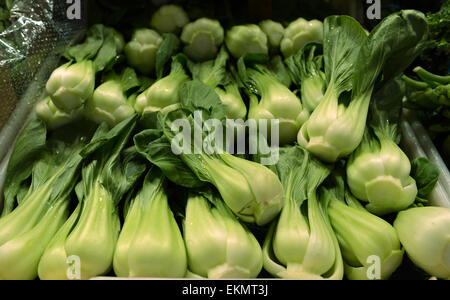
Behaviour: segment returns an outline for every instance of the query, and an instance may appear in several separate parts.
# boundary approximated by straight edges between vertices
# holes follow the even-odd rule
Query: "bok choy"
[[[316,280],[321,279],[331,279],[338,280],[343,278],[344,272],[343,263],[338,242],[329,222],[327,212],[326,202],[319,198],[318,188],[330,173],[330,169],[310,156],[308,152],[297,146],[280,149],[280,159],[277,165],[276,169],[285,189],[285,205],[278,219],[273,222],[267,235],[263,246],[264,262],[264,269],[274,276],[282,278]]]
[[[105,122],[100,126],[94,136],[92,142],[82,150],[81,155],[89,160],[82,171],[82,180],[77,187],[77,193],[80,203],[80,208],[74,211],[68,221],[72,226],[64,225],[46,250],[39,264],[39,278],[44,279],[66,279],[67,259],[71,257],[77,257],[80,262],[80,279],[86,279],[105,274],[112,268],[114,252],[120,230],[120,220],[117,205],[145,170],[145,165],[138,157],[133,147],[123,151],[127,144],[136,124],[137,117],[133,116],[125,120],[109,131]],[[50,253],[60,253],[56,256],[48,255]]]
[[[362,27],[355,19],[345,16],[330,16],[325,19],[324,30],[324,51],[325,71],[327,82],[327,89],[323,99],[311,115],[310,119],[303,125],[298,135],[298,143],[326,162],[333,162],[352,153],[360,143],[363,137],[371,96],[378,78],[382,74],[382,81],[386,82],[400,74],[419,54],[426,39],[428,27],[423,14],[416,11],[406,10],[391,15],[382,20],[372,31],[368,37]]]

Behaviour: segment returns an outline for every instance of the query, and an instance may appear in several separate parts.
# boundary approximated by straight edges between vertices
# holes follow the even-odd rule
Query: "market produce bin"
[[[93,124],[99,125],[102,121],[107,121],[98,127],[101,128],[103,125],[110,130],[109,135],[99,129],[96,131],[95,135],[107,134],[102,138],[107,139],[118,139],[125,138],[126,122],[135,123],[138,125],[133,125],[133,130],[139,127],[141,131],[143,126],[152,126],[157,122],[155,115],[151,114],[155,112],[148,113],[151,109],[144,106],[148,105],[147,99],[143,102],[138,98],[149,91],[151,86],[155,86],[158,81],[149,77],[154,77],[159,80],[172,73],[174,69],[181,68],[188,69],[193,77],[200,74],[198,78],[202,78],[205,74],[197,73],[195,67],[191,67],[197,63],[203,61],[213,61],[216,57],[220,57],[228,50],[229,54],[226,54],[231,57],[233,56],[237,64],[230,74],[236,78],[236,86],[238,86],[238,93],[244,98],[248,97],[251,105],[253,97],[259,93],[257,92],[253,94],[252,90],[249,86],[258,90],[258,83],[250,80],[250,84],[245,81],[245,76],[249,74],[249,78],[254,70],[250,70],[250,65],[253,64],[265,64],[272,67],[273,60],[272,59],[268,65],[264,57],[256,55],[254,56],[248,55],[243,59],[238,61],[239,57],[245,56],[245,49],[243,49],[245,43],[233,48],[233,41],[229,41],[226,39],[233,39],[228,32],[233,25],[242,24],[257,24],[260,26],[256,26],[260,30],[266,28],[265,26],[269,26],[267,22],[265,25],[261,22],[268,19],[277,21],[283,30],[286,30],[288,24],[301,17],[306,19],[301,21],[304,22],[296,27],[294,25],[291,30],[292,38],[294,40],[295,30],[299,31],[303,30],[307,27],[312,27],[317,26],[318,35],[322,36],[323,23],[322,21],[329,16],[334,15],[345,15],[350,16],[365,27],[368,32],[372,30],[386,17],[403,9],[414,9],[428,13],[436,12],[444,2],[440,1],[431,1],[428,3],[416,3],[413,1],[384,1],[381,3],[378,1],[373,1],[369,4],[364,1],[355,0],[351,1],[300,1],[273,1],[269,0],[257,1],[250,0],[246,2],[238,1],[181,1],[136,1],[133,5],[127,4],[122,1],[102,1],[102,0],[86,2],[88,1],[84,1],[69,3],[64,3],[60,1],[47,0],[35,1],[31,4],[26,1],[16,0],[12,8],[11,15],[11,25],[4,32],[0,34],[0,90],[3,92],[2,97],[2,108],[0,112],[0,196],[0,210],[4,204],[4,188],[5,182],[8,183],[7,178],[8,166],[13,152],[18,150],[15,147],[17,139],[23,131],[26,125],[30,124],[31,121],[36,119],[36,108],[43,99],[48,99],[53,102],[49,104],[54,105],[56,110],[61,109],[61,107],[56,107],[55,105],[59,103],[63,103],[65,98],[61,97],[58,98],[60,102],[56,102],[52,97],[49,97],[49,91],[48,82],[54,72],[54,70],[62,65],[62,61],[78,61],[77,52],[66,51],[75,45],[78,45],[86,41],[86,33],[89,38],[94,39],[100,36],[103,44],[99,44],[94,55],[89,56],[89,52],[85,55],[98,63],[93,65],[93,72],[98,74],[97,79],[93,75],[96,89],[98,89],[100,82],[105,83],[112,78],[117,81],[124,82],[131,85],[125,92],[132,90],[134,91],[133,95],[130,93],[125,96],[124,101],[128,101],[134,96],[133,100],[135,104],[132,111],[136,111],[144,116],[138,121],[128,118],[132,115],[119,119],[117,112],[125,113],[126,109],[118,104],[114,111],[105,113],[99,117],[98,115],[94,116],[92,115],[96,113],[99,114],[100,109],[95,110],[95,108],[88,112],[85,109],[80,115],[77,120],[84,118],[90,119],[85,123],[81,123],[81,126],[86,126],[86,133],[92,131],[90,137],[95,130],[92,128]],[[422,116],[420,111],[416,111],[411,107],[404,107],[401,111],[401,120],[398,125],[398,129],[401,136],[401,140],[396,141],[402,151],[406,154],[409,161],[408,163],[420,158],[424,158],[433,165],[427,165],[428,170],[422,169],[416,172],[424,172],[418,175],[423,177],[425,172],[430,172],[431,168],[435,172],[439,173],[438,179],[432,183],[433,187],[427,191],[426,199],[423,199],[417,196],[414,205],[419,207],[423,206],[440,207],[450,209],[450,173],[448,167],[447,157],[443,155],[442,141],[436,138],[436,134],[430,134],[427,127],[425,127],[420,118]],[[199,180],[194,176],[198,176],[202,180],[211,183],[216,189],[212,192],[209,190],[200,194],[213,203],[213,206],[221,207],[222,204],[218,204],[210,199],[216,199],[217,195],[213,193],[219,192],[220,196],[225,197],[221,194],[227,190],[227,189],[219,186],[212,180],[208,180],[201,176],[208,176],[206,175],[199,175],[202,171],[193,171],[194,175],[185,173],[187,169],[186,165],[181,166],[177,164],[178,172],[181,174],[177,174],[172,167],[169,171],[163,167],[167,167],[167,160],[161,163],[161,157],[155,158],[151,155],[156,155],[156,152],[146,153],[148,155],[143,155],[143,151],[149,150],[139,146],[139,140],[150,139],[152,134],[156,134],[157,127],[148,127],[146,132],[145,128],[139,135],[132,138],[128,141],[133,141],[136,143],[136,147],[131,147],[125,150],[125,148],[121,148],[121,154],[117,154],[119,158],[124,153],[129,154],[125,160],[129,158],[131,160],[135,159],[133,166],[135,167],[136,174],[127,173],[127,176],[130,181],[133,180],[135,185],[142,185],[151,181],[154,186],[158,180],[149,175],[145,177],[144,170],[139,171],[137,166],[144,165],[143,160],[148,159],[146,162],[148,167],[154,174],[159,174],[159,169],[161,169],[164,176],[168,178],[171,183],[179,184],[180,176],[187,176],[188,180],[192,180],[193,183],[186,184],[181,187],[182,193],[186,194],[190,193],[186,189],[200,188],[196,185],[195,180]],[[197,48],[189,44],[188,38],[184,37],[183,34],[189,35],[189,33],[181,32],[183,28],[186,28],[189,24],[187,24],[202,17],[207,17],[211,19],[202,22],[214,22],[216,19],[220,21],[219,25],[210,23],[204,23],[200,25],[196,24],[197,28],[212,26],[217,26],[216,28],[223,26],[222,30],[225,29],[221,34],[219,29],[218,36],[222,36],[221,41],[219,45],[212,45],[210,49],[206,46],[203,48]],[[260,247],[265,246],[266,239],[265,238],[275,228],[275,224],[269,229],[268,222],[263,218],[268,218],[266,214],[259,219],[253,216],[251,218],[244,214],[240,214],[233,210],[232,205],[226,201],[225,202],[229,208],[218,209],[218,211],[228,211],[233,216],[237,216],[242,220],[236,222],[239,224],[245,224],[245,232],[255,236]],[[133,47],[140,47],[135,45],[131,46],[127,43],[131,40],[137,41],[137,43],[144,43],[145,39],[149,39],[160,40],[158,45],[164,45],[160,48],[167,47],[165,50],[170,49],[173,51],[170,56],[165,57],[161,53],[162,61],[158,66],[158,57],[156,60],[156,65],[148,66],[145,61],[142,61],[140,56],[148,55],[148,53],[142,52],[135,55],[129,53],[133,51]],[[419,268],[415,264],[411,262],[409,257],[404,253],[403,264],[399,267],[397,272],[393,274],[392,279],[402,279],[402,277],[411,278],[421,277],[421,279],[436,278],[435,275],[426,274]],[[339,165],[344,171],[346,169],[345,164],[338,165],[340,157],[329,160],[329,157],[321,150],[317,153],[309,149],[304,145],[298,146],[297,136],[298,128],[296,128],[295,134],[295,138],[293,138],[287,134],[283,135],[281,132],[281,142],[283,143],[286,139],[290,139],[288,144],[292,147],[298,147],[296,150],[298,154],[303,155],[301,151],[306,151],[303,153],[308,153],[308,151],[303,149],[303,146],[310,151],[312,159],[318,159],[325,163],[336,163],[337,169],[339,169]],[[266,43],[268,57],[272,58],[276,56],[278,57],[285,58],[293,56],[297,53],[297,49],[293,50],[295,45],[291,42],[285,41],[284,46],[280,46],[280,42],[283,36],[282,32],[277,46],[273,46],[270,38],[264,42]],[[123,210],[130,214],[130,210],[134,202],[130,199],[133,197],[138,197],[138,189],[136,186],[132,188],[130,186],[127,191],[122,194],[119,193],[126,190],[116,186],[116,192],[123,197],[117,201],[121,201],[120,208],[122,216],[120,222],[125,222],[125,213],[121,210]],[[194,84],[200,84],[196,81],[192,84],[194,85],[185,87],[184,85],[188,80],[187,72],[184,76],[178,76],[175,81],[177,85],[183,86],[187,91],[185,96],[186,98],[193,97],[192,95],[199,97],[203,97],[208,100],[215,101],[221,97],[211,98],[210,93],[196,94],[199,90],[205,88]],[[302,86],[295,82],[295,76],[289,68],[285,69],[286,74],[291,74],[288,79],[280,74],[280,77],[275,77],[279,84],[284,87],[283,79],[289,81],[288,87],[289,93],[303,97],[301,87],[296,88],[292,88],[292,86]],[[159,8],[169,4],[175,4],[184,11],[184,14],[178,15],[178,19],[174,22],[170,22],[166,21],[170,18],[170,13],[166,13],[159,11],[159,21],[155,16],[155,11]],[[114,57],[105,63],[102,59],[108,55],[109,48],[103,46],[107,43],[112,41],[107,39],[114,35],[107,36],[111,33],[109,28],[113,28],[114,26],[120,34],[113,36],[118,38],[113,41],[117,43],[113,51],[117,51],[117,55],[113,55]],[[177,222],[171,223],[170,232],[172,233],[176,231],[184,234],[185,225],[182,220],[185,216],[186,212],[182,209],[183,212],[177,212],[175,215]],[[96,279],[124,279],[126,276],[121,277],[117,275],[120,271],[116,271],[121,267],[111,266],[110,271],[103,274],[97,274],[91,278]],[[306,46],[310,42],[318,48],[309,53],[314,56],[314,51],[327,51],[318,46],[322,42],[314,37],[312,33],[307,33],[304,37],[300,37],[297,41],[308,41],[304,43]],[[84,198],[89,192],[89,187],[84,187],[84,193],[81,186],[73,184],[66,189],[73,190],[70,197],[74,198],[79,197]],[[225,275],[247,274],[241,270],[232,269],[228,269],[215,269],[213,273],[220,277],[229,278]],[[124,63],[133,68],[126,69],[132,73],[124,73],[111,75],[111,71],[115,71],[113,67],[115,63],[119,65]],[[250,277],[269,278],[275,277],[272,272],[261,266],[255,277],[254,274]],[[412,69],[415,65],[413,64],[425,62],[418,58],[406,66],[405,65],[404,71],[412,75]],[[389,213],[383,221],[391,224],[395,221],[397,211],[389,211]],[[140,33],[133,32],[133,28],[150,28],[157,34],[152,36],[153,33],[144,37],[149,32],[143,33],[143,31]],[[117,162],[118,161],[108,162],[100,162],[93,166],[93,170],[97,167],[102,166],[103,163],[107,165],[112,170]],[[95,157],[98,146],[95,145],[82,153],[90,153],[85,156],[91,155]],[[48,132],[53,132],[58,126],[52,126],[56,123],[49,124],[48,120],[42,119],[44,123],[47,121],[47,125]],[[358,278],[356,272],[349,275],[348,266],[345,277],[342,273],[342,277],[353,279]],[[235,30],[235,39],[239,39],[246,34],[244,29],[241,31]],[[114,182],[112,177],[117,175],[112,175],[107,172],[101,172],[106,174],[103,180]],[[253,175],[258,175],[267,171],[267,168],[259,169],[255,167]],[[102,97],[107,97],[108,92],[116,87],[111,84],[109,88],[104,89]],[[88,173],[89,166],[83,165],[83,171],[81,176],[89,176]],[[340,250],[344,252],[350,250],[341,245],[341,247],[337,246],[335,248],[341,256]],[[186,260],[186,257],[182,258],[186,254],[174,256],[174,261],[180,260],[181,261]],[[66,123],[61,127],[70,130],[70,124],[75,123],[75,121],[64,122]],[[292,277],[296,279],[293,274],[286,272],[286,274],[277,277],[288,278]],[[179,209],[178,205],[184,205],[178,203],[176,204],[171,204],[169,209],[175,210]],[[328,221],[324,223],[331,232],[333,227],[327,217],[326,217]],[[410,94],[404,94],[402,103],[407,103]],[[329,75],[323,72],[322,81],[330,80]],[[78,206],[74,204],[76,201],[69,206],[71,211],[77,210]],[[214,108],[208,106],[204,103],[199,105],[214,112]],[[240,116],[239,108],[237,108],[232,112],[234,116]],[[138,149],[140,160],[135,156],[131,155],[132,151],[136,151]],[[281,204],[276,216],[270,216],[274,219],[278,218],[278,215],[282,209]],[[2,255],[1,243],[8,240],[3,241],[0,233],[0,256]],[[325,60],[320,63],[318,69],[323,68],[323,64],[327,63],[326,57]],[[243,161],[235,162],[235,168],[238,169]],[[203,278],[193,274],[189,273],[190,277],[196,279]],[[76,256],[71,258],[71,264],[76,263]],[[2,263],[0,258],[0,279],[3,279],[1,273]],[[88,98],[82,101],[91,101],[88,99],[94,99],[95,96],[92,95]],[[29,276],[33,277],[37,277],[37,274],[32,271]],[[75,173],[68,173],[64,176],[74,176],[76,179]],[[346,160],[349,155],[342,155],[342,161]],[[387,86],[380,76],[377,80]],[[189,163],[184,160],[185,164],[189,166],[190,169],[194,168]],[[145,51],[153,51],[155,56],[158,50],[157,48],[155,49]],[[226,164],[228,167],[233,164],[231,157],[231,160]],[[121,95],[113,101],[122,101]],[[445,274],[445,265],[439,274]],[[290,129],[292,125],[288,125],[288,127],[280,127],[283,128],[287,128],[286,133]],[[79,279],[75,271],[74,277],[69,279]],[[133,80],[140,81],[141,85],[133,83]],[[313,113],[314,109],[308,112],[308,118]],[[93,29],[95,24],[105,24]],[[279,186],[280,186],[286,182],[280,179]],[[316,19],[317,23],[311,22],[306,20]],[[150,67],[152,69],[151,74],[153,75],[147,75],[151,72],[146,69]],[[448,256],[444,252],[443,257],[448,260]],[[69,169],[73,165],[68,164],[65,168]],[[179,28],[171,28],[175,23]],[[270,174],[277,172],[276,166],[275,169],[270,169],[274,172]],[[212,74],[214,69],[209,69],[210,75]],[[34,184],[29,179],[23,178],[28,180],[29,184]],[[366,278],[369,279],[381,279],[375,276],[374,278]],[[372,211],[371,214],[377,215],[378,213]],[[87,57],[85,57],[79,61],[85,61]],[[115,152],[111,152],[111,156],[116,155]],[[139,35],[141,33],[143,38],[140,40]],[[269,106],[265,108],[270,111],[271,107]],[[153,209],[161,209],[161,206],[156,207]],[[123,50],[126,54],[124,55],[120,54]],[[247,73],[245,68],[249,68],[249,73]],[[244,106],[245,113],[244,118],[245,118],[247,112]],[[282,178],[282,172],[277,174]],[[228,192],[233,195],[233,192],[228,189]],[[183,54],[179,56],[178,52],[183,52]],[[100,71],[98,65],[102,63]],[[305,47],[299,49],[310,49],[310,48]],[[277,70],[275,66],[275,69],[270,69],[270,73],[273,70]],[[324,83],[324,92],[327,86]],[[220,95],[218,90],[216,88],[217,95]],[[81,161],[77,161],[78,164],[82,165]],[[122,36],[123,41],[120,41],[120,36]],[[147,130],[154,131],[150,134]],[[164,138],[164,130],[161,130],[162,133]],[[244,161],[246,161],[251,158],[247,157]],[[85,69],[91,68],[91,66],[87,66]],[[88,105],[85,103],[82,109]],[[296,121],[297,123],[300,117],[300,114]],[[357,197],[355,192],[353,197],[359,198]],[[101,201],[97,205],[102,206]],[[401,211],[408,209],[406,208],[402,208]],[[227,46],[221,48],[222,44]],[[102,56],[98,54],[103,51]],[[350,94],[344,96],[349,98]],[[165,172],[171,171],[169,175]],[[275,190],[277,185],[273,184]],[[262,230],[257,226],[261,225]],[[286,31],[284,31],[284,36],[286,36]],[[249,37],[253,33],[248,33]],[[100,99],[97,103],[102,103]],[[248,106],[248,102],[245,102],[246,106]],[[159,116],[157,120],[162,120]],[[117,127],[121,127],[121,132]],[[30,160],[30,165],[34,162]],[[52,203],[52,208],[56,204]],[[301,279],[311,279],[306,277]],[[133,175],[137,178],[132,179]],[[10,213],[9,211],[3,218]],[[180,45],[181,43],[184,48],[183,49]],[[347,101],[341,99],[338,101]],[[248,274],[252,274],[251,270],[247,272],[251,272]],[[375,114],[372,109],[371,113]],[[272,115],[273,119],[277,118]],[[25,194],[21,195],[26,198]],[[159,26],[155,23],[159,22]],[[280,64],[284,64],[282,60]],[[86,70],[86,74],[90,72]],[[225,77],[221,77],[222,81]],[[113,118],[109,116],[113,114]],[[107,152],[111,150],[103,150]],[[386,165],[386,169],[390,168]],[[306,168],[304,172],[308,172]],[[232,173],[236,175],[240,173]],[[251,180],[244,176],[247,180]],[[345,182],[343,186],[347,186]],[[120,225],[118,231],[120,233]],[[179,238],[183,238],[180,234]],[[386,276],[389,278],[391,274]],[[145,278],[151,279],[149,276]],[[190,34],[193,34],[192,29]],[[280,52],[281,47],[285,47],[281,50]],[[172,49],[177,49],[176,52]],[[170,109],[167,113],[170,114]],[[97,141],[97,144],[102,142]],[[94,175],[97,176],[104,176],[102,175]],[[414,180],[414,185],[417,183]],[[321,276],[316,276],[314,279]],[[416,24],[415,24],[415,26],[421,26]],[[288,109],[295,109],[291,107]],[[244,159],[240,157],[237,159]],[[172,195],[170,197],[177,197]],[[137,276],[141,278],[144,276]],[[120,51],[117,49],[122,48]],[[211,79],[212,75],[208,78]],[[381,83],[380,86],[384,87]],[[83,117],[80,116],[84,113]],[[97,158],[96,160],[102,161]],[[179,38],[181,35],[181,41]],[[98,49],[104,49],[99,51]],[[149,111],[145,111],[147,108]],[[367,202],[369,200],[363,200]],[[0,227],[2,224],[0,221]],[[338,243],[336,238],[336,244]],[[347,255],[346,259],[349,259]],[[217,59],[214,64],[218,61]],[[124,48],[125,46],[129,48]],[[104,75],[99,75],[101,73]],[[30,140],[32,136],[30,135]],[[151,167],[150,165],[155,165]],[[225,215],[230,216],[225,213]]]

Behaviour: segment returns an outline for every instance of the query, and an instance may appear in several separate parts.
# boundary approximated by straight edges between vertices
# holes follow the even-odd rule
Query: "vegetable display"
[[[224,279],[271,278],[311,280],[388,280],[400,272],[407,258],[430,278],[450,279],[450,209],[430,205],[428,198],[438,180],[439,170],[425,157],[411,160],[402,149],[400,124],[403,107],[419,105],[445,114],[448,109],[448,76],[438,76],[420,68],[414,70],[422,81],[405,76],[404,72],[421,53],[428,39],[428,25],[424,14],[414,10],[403,10],[387,16],[369,33],[354,17],[333,14],[322,20],[299,18],[288,22],[266,18],[256,24],[226,22],[216,17],[169,4],[156,8],[146,22],[119,26],[98,24],[92,25],[81,42],[64,50],[59,67],[52,72],[46,83],[44,96],[36,101],[34,113],[18,136],[7,165],[0,222],[0,279],[83,280],[98,277]]]

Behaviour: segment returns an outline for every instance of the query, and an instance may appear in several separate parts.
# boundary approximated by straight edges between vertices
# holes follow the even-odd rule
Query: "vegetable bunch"
[[[299,18],[286,26],[270,19],[257,24],[236,24],[226,29],[218,19],[204,17],[192,20],[180,6],[168,5],[155,11],[148,25],[123,32],[103,25],[93,25],[82,43],[66,49],[64,62],[50,76],[46,88],[48,95],[36,105],[36,117],[24,129],[18,139],[9,163],[4,190],[5,201],[0,223],[0,279],[86,279],[103,275],[127,277],[178,278],[254,278],[262,276],[264,270],[273,277],[296,279],[388,279],[401,267],[406,253],[417,267],[438,278],[450,278],[448,208],[429,207],[426,199],[440,174],[425,158],[411,162],[399,145],[400,133],[398,129],[405,90],[399,77],[420,53],[427,37],[428,29],[424,14],[411,10],[401,11],[387,17],[369,33],[350,16],[330,16],[322,21]],[[219,135],[221,129],[229,127],[229,120],[243,121],[230,129],[249,145],[236,152],[235,139]],[[251,121],[259,122],[254,132],[244,126]],[[266,165],[267,150],[278,155]],[[427,239],[423,243],[415,238],[416,232]],[[260,121],[272,122],[268,131]],[[427,76],[435,83],[444,79]],[[256,144],[258,152],[249,151]]]

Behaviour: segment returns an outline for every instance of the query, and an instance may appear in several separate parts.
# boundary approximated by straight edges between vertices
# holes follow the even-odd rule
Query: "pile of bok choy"
[[[432,207],[427,198],[439,178],[439,170],[425,158],[411,161],[399,145],[401,134],[399,126],[406,87],[401,78],[405,70],[421,52],[427,40],[428,27],[424,14],[413,10],[405,10],[387,16],[369,33],[351,16],[333,15],[321,20],[298,19],[286,24],[267,19],[258,24],[238,24],[228,27],[212,16],[193,18],[179,6],[167,5],[156,10],[145,26],[124,29],[98,24],[92,26],[81,43],[66,49],[61,64],[48,79],[45,97],[35,105],[35,114],[19,135],[9,162],[3,191],[4,201],[0,224],[0,279],[86,279],[101,276],[164,278],[206,278],[213,279],[270,277],[296,279],[389,279],[399,272],[407,259],[428,275],[450,280],[450,208]],[[230,130],[238,136],[215,136],[224,128],[229,129],[230,121],[236,121]],[[434,84],[420,90],[433,94]],[[256,120],[256,130],[246,126]],[[242,148],[234,144],[243,141],[246,146]],[[269,130],[260,124],[271,124]]]

